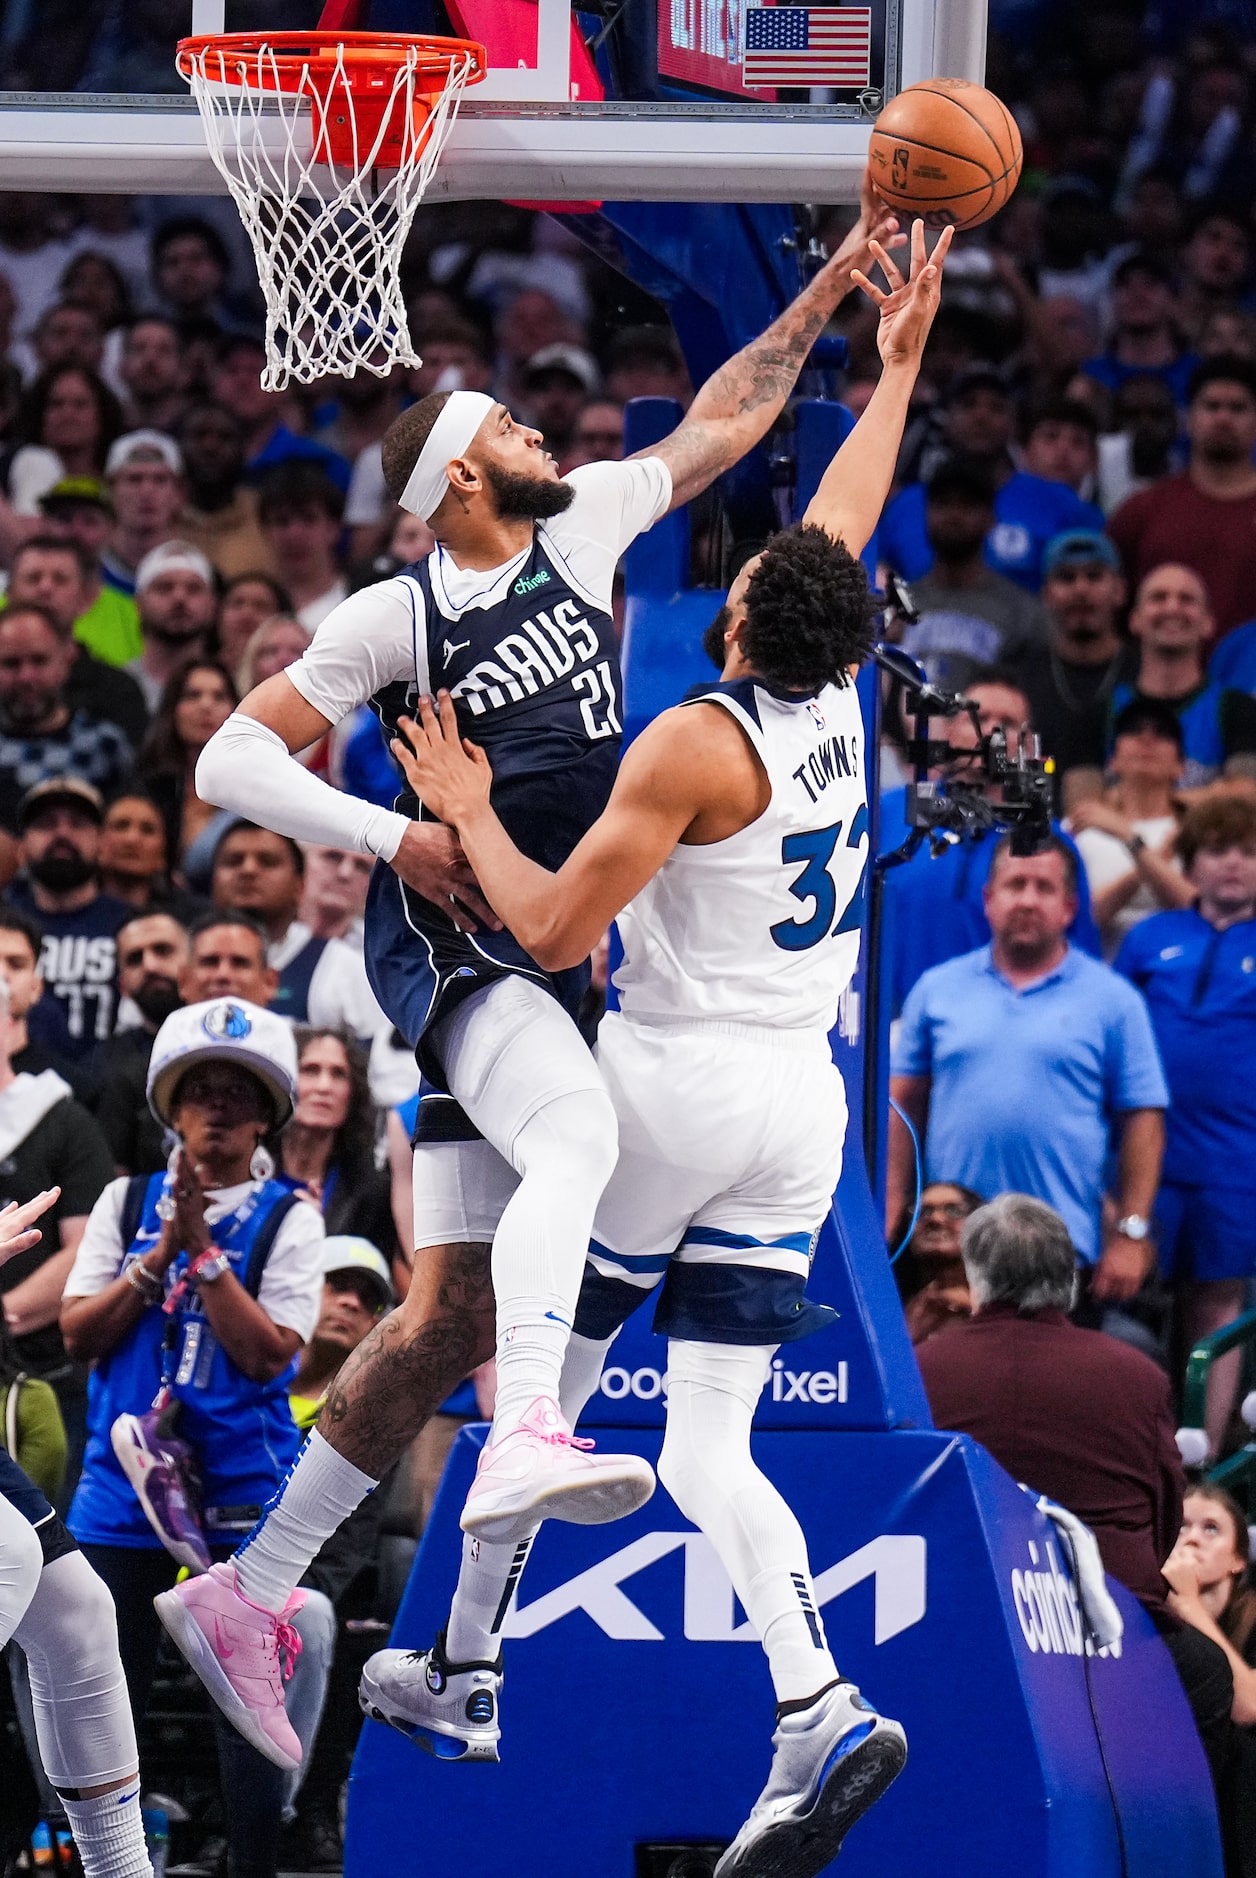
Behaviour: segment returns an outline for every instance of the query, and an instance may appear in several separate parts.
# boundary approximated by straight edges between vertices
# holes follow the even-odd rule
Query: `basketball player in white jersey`
[[[617,1329],[663,1278],[654,1328],[669,1335],[667,1431],[658,1471],[679,1507],[712,1540],[764,1645],[779,1703],[773,1774],[751,1817],[717,1869],[720,1878],[809,1878],[829,1864],[849,1827],[902,1769],[906,1738],[840,1675],[826,1644],[799,1522],[750,1457],[750,1424],[775,1351],[834,1317],[804,1296],[813,1248],[839,1176],[848,1111],[827,1038],[857,962],[868,835],[863,721],[852,675],[869,648],[873,605],[859,559],[890,486],[918,361],[937,304],[947,236],[929,263],[917,223],[909,282],[881,255],[893,292],[878,291],[883,375],[862,419],[826,473],[800,527],[776,537],[736,580],[718,622],[723,679],[655,720],[625,755],[607,810],[556,873],[535,865],[512,842],[489,801],[490,760],[461,737],[448,693],[394,747],[416,794],[457,833],[488,901],[535,958],[555,969],[582,956],[617,915],[625,959],[615,978],[621,1009],[603,1020],[596,1056],[619,1118],[620,1159],[597,1209],[586,1276],[562,1378],[561,1405],[573,1424],[592,1394]],[[498,1636],[530,1545],[531,1531],[513,1545],[467,1541],[450,1624],[429,1653],[381,1652],[366,1666],[362,1705],[445,1758],[497,1759]]]
[[[256,689],[205,749],[196,776],[200,795],[292,837],[376,854],[365,936],[367,973],[383,1009],[416,1049],[426,1080],[415,1139],[415,1274],[406,1302],[367,1338],[344,1367],[281,1495],[232,1561],[178,1589],[178,1645],[233,1724],[280,1766],[295,1766],[301,1751],[284,1713],[280,1647],[297,1583],[321,1545],[376,1483],[459,1379],[497,1350],[498,1390],[493,1425],[462,1519],[467,1530],[490,1540],[511,1540],[545,1515],[592,1523],[630,1512],[653,1490],[653,1473],[640,1457],[592,1455],[574,1443],[556,1399],[596,1205],[617,1158],[617,1122],[604,1084],[571,1016],[587,983],[587,963],[550,971],[490,915],[452,838],[409,793],[389,812],[338,794],[292,757],[368,700],[390,733],[421,696],[443,684],[492,760],[494,806],[523,852],[546,869],[559,868],[607,804],[618,760],[620,687],[611,598],[614,568],[628,544],[669,509],[690,500],[768,433],[823,325],[869,257],[868,238],[897,226],[868,188],[858,229],[781,318],[706,382],[676,432],[632,461],[589,465],[562,479],[540,436],[483,393],[433,394],[400,415],[383,441],[383,468],[393,497],[429,522],[438,546],[428,558],[334,608],[302,659]]]

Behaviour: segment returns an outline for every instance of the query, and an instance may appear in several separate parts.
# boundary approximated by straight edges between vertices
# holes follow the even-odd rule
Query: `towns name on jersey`
[[[853,736],[849,739],[840,736],[823,739],[803,763],[792,772],[792,777],[803,785],[811,801],[815,802],[831,783],[839,779],[856,777],[859,772],[858,738]]]

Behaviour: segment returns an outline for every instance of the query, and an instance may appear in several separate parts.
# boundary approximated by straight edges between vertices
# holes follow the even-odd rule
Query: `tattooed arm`
[[[672,509],[696,497],[765,436],[781,412],[814,343],[838,305],[851,290],[853,271],[873,265],[868,244],[872,237],[891,247],[898,224],[864,177],[860,219],[837,252],[802,293],[766,331],[715,372],[700,389],[681,424],[671,435],[638,455],[662,458],[672,475]]]

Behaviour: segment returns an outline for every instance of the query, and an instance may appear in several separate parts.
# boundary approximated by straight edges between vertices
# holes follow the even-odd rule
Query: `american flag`
[[[866,88],[870,79],[871,8],[850,7],[752,6],[746,8],[742,82],[748,87],[794,87],[827,86],[846,88]]]

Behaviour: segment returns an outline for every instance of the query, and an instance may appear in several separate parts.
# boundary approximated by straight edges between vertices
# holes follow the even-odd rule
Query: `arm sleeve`
[[[258,1304],[276,1326],[294,1331],[304,1342],[309,1340],[317,1322],[322,1295],[321,1261],[324,1224],[321,1212],[303,1200],[291,1209],[282,1224],[264,1270],[258,1294]]]
[[[893,1053],[892,1070],[895,1075],[916,1076],[932,1074],[932,1031],[926,1002],[929,973],[925,973],[916,983],[908,995],[901,1015],[899,1032]]]
[[[123,1248],[120,1243],[121,1217],[127,1183],[126,1177],[113,1180],[106,1186],[93,1207],[63,1292],[64,1297],[91,1297],[104,1289],[116,1277]]]
[[[205,746],[197,765],[196,786],[201,798],[253,820],[264,802],[267,827],[294,839],[372,854],[385,861],[393,860],[409,822],[404,815],[338,792],[307,769],[290,754],[282,738],[257,720],[235,712]]]
[[[1169,1095],[1149,1013],[1142,995],[1132,984],[1116,978],[1110,1022],[1108,1058],[1109,1105],[1116,1113],[1148,1108],[1166,1109],[1169,1105]]]

